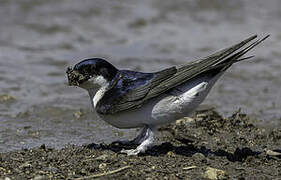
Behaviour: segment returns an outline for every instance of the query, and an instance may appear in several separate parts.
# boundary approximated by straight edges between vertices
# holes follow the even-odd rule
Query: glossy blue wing
[[[159,84],[164,80],[172,76],[177,71],[175,67],[172,67],[159,72],[153,73],[148,73],[138,72],[123,70],[119,71],[116,77],[112,82],[102,98],[97,104],[96,107],[97,112],[101,114],[113,114],[122,111],[139,107],[143,103],[144,99],[151,89]]]

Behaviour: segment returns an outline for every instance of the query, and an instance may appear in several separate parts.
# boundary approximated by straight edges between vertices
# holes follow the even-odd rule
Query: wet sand
[[[281,177],[281,128],[266,129],[256,126],[256,119],[249,116],[238,111],[233,113],[231,117],[224,118],[215,111],[210,109],[206,109],[197,112],[193,118],[186,118],[179,120],[175,123],[160,128],[159,139],[156,145],[150,150],[144,154],[137,156],[128,156],[118,152],[123,148],[133,148],[126,146],[122,146],[118,144],[98,144],[94,143],[81,146],[69,145],[59,150],[43,145],[39,147],[31,149],[26,149],[5,153],[0,153],[0,179],[69,179],[91,179],[95,178],[106,179],[205,179],[277,179]]]

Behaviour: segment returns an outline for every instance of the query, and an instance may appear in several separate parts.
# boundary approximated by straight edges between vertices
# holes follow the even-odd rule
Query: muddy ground
[[[215,111],[210,109],[200,111],[195,114],[193,118],[186,118],[178,121],[174,124],[163,127],[159,129],[159,139],[155,146],[146,153],[138,156],[128,156],[118,152],[123,148],[131,148],[122,146],[118,144],[89,144],[81,146],[69,145],[64,148],[59,150],[47,147],[44,144],[40,147],[32,149],[25,149],[17,151],[0,154],[0,179],[79,179],[91,179],[95,178],[108,179],[198,179],[208,178],[211,179],[281,179],[281,129],[265,129],[255,126],[257,120],[239,112],[235,112],[231,117],[224,118]]]

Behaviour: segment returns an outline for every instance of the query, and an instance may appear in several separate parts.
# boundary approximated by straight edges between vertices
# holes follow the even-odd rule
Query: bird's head
[[[105,60],[100,58],[90,58],[92,59],[87,59],[83,60],[75,65],[73,68],[69,67],[68,68],[66,72],[68,78],[68,82],[70,86],[77,86],[88,90],[91,89],[95,88],[96,89],[106,85],[107,84],[115,77],[118,71],[118,69],[116,68],[111,64]]]

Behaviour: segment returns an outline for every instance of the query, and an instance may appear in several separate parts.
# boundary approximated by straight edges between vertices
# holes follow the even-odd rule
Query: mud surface
[[[118,152],[123,148],[133,148],[131,147],[126,147],[116,144],[96,144],[94,143],[81,146],[70,145],[60,150],[47,147],[44,144],[37,148],[31,149],[27,149],[6,153],[0,153],[0,176],[3,180],[6,176],[12,179],[46,179],[50,178],[55,179],[89,179],[94,178],[109,179],[113,178],[130,179],[128,178],[141,179],[147,178],[152,179],[175,179],[179,178],[190,179],[210,178],[225,179],[231,178],[238,179],[277,179],[281,177],[281,128],[265,129],[255,126],[255,120],[246,115],[236,111],[231,117],[224,118],[216,112],[212,110],[203,110],[195,114],[194,118],[187,118],[179,120],[174,124],[160,128],[159,139],[158,143],[150,150],[146,153],[138,156],[128,156]]]

